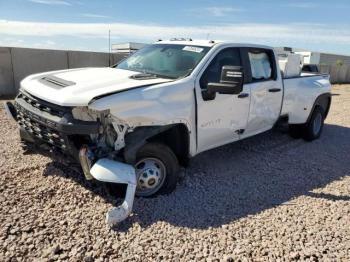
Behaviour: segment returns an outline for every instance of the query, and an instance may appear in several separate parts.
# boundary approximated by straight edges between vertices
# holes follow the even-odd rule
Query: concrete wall
[[[330,74],[330,80],[332,84],[341,84],[350,83],[350,64],[344,64],[342,65],[320,65],[320,70],[323,74],[324,73]]]
[[[20,81],[25,77],[31,74],[48,71],[61,69],[85,67],[101,67],[108,66],[110,61],[111,65],[115,64],[127,56],[127,54],[120,54],[112,53],[110,57],[108,53],[89,52],[77,51],[50,50],[22,48],[4,47],[0,47],[0,98],[13,98],[18,92]],[[331,83],[350,83],[350,64],[345,63],[342,65],[320,65],[321,72],[331,74]]]
[[[350,56],[340,55],[334,54],[320,53],[320,57],[319,64],[321,64],[330,65],[337,64],[338,61],[343,64],[350,64]]]
[[[30,49],[24,48],[12,48],[12,58],[14,79],[15,89],[16,93],[19,88],[19,84],[22,79],[30,74],[38,73],[48,71],[63,69],[68,68],[66,52],[65,51],[51,50]]]
[[[50,50],[22,48],[4,47],[0,47],[0,97],[13,98],[18,92],[20,81],[25,77],[31,74],[54,70],[84,67],[100,67],[109,66],[109,63],[114,64],[118,62],[126,56],[123,54],[117,54],[113,53],[110,57],[108,53],[89,52],[77,51]]]
[[[67,52],[68,58],[68,68],[88,67],[92,65],[100,67],[108,66],[109,64],[109,54],[107,53],[95,53],[91,52],[87,53],[88,52],[74,51],[69,51]]]
[[[11,49],[6,47],[0,47],[0,97],[3,96],[10,96],[13,94],[14,80],[13,68],[11,56]]]

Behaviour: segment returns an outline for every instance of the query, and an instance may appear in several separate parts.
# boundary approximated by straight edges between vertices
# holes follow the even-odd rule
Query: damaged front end
[[[125,135],[132,130],[127,124],[110,115],[108,110],[102,111],[91,110],[87,107],[64,107],[55,105],[34,97],[23,91],[21,91],[13,104],[8,102],[5,104],[5,108],[10,116],[20,125],[20,136],[25,149],[30,149],[43,154],[62,159],[71,166],[76,165],[81,166],[86,179],[94,179],[105,182],[128,184],[127,191],[124,203],[120,206],[112,209],[107,215],[107,223],[112,224],[122,221],[130,214],[133,204],[136,187],[136,178],[134,166],[124,163],[123,155],[123,149],[125,145]]]
[[[94,146],[82,145],[79,151],[79,158],[82,169],[86,179],[95,179],[99,181],[111,183],[126,184],[127,188],[124,201],[121,205],[110,210],[106,215],[106,220],[107,224],[112,225],[116,224],[126,219],[131,213],[137,187],[135,170],[133,166],[117,160],[121,158],[120,150],[124,148],[125,144],[125,135],[127,131],[132,130],[124,123],[120,122],[120,120],[112,118],[108,111],[101,112],[93,111],[87,108],[73,108],[73,114],[76,118],[85,119],[94,119],[101,122],[101,133],[95,137],[95,135],[91,136]]]

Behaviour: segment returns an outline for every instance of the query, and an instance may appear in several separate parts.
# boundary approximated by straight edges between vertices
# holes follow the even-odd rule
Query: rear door
[[[275,56],[273,51],[269,49],[255,48],[243,48],[243,55],[250,65],[248,69],[249,78],[247,86],[249,86],[251,94],[251,100],[249,116],[245,131],[242,135],[242,137],[250,136],[271,129],[278,119],[279,117],[282,104],[283,94],[283,89],[281,77],[277,70],[277,66]]]
[[[220,82],[222,66],[244,66],[241,57],[241,52],[239,48],[229,47],[218,50],[211,60],[201,72],[196,80],[195,87],[197,102],[197,151],[200,152],[212,148],[240,139],[240,133],[246,126],[249,112],[250,92],[250,87],[246,85],[243,86],[243,91],[239,94],[222,94],[216,93],[214,97],[207,97],[205,91],[209,82],[216,83]]]

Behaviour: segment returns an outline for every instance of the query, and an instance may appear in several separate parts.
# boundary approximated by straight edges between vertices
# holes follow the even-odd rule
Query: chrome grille
[[[22,92],[20,92],[17,97],[17,98],[22,99],[27,103],[36,108],[42,111],[44,111],[56,116],[62,117],[62,116],[67,112],[63,110],[53,106],[49,106],[47,103],[45,104],[40,101],[37,99],[26,94]]]
[[[22,111],[18,110],[17,119],[17,121],[21,127],[31,134],[35,137],[53,146],[62,150],[64,150],[67,148],[64,136],[55,130],[49,127],[43,125],[25,115]]]

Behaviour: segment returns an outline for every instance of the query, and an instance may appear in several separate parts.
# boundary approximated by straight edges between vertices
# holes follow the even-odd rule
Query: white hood
[[[129,76],[141,74],[137,72],[106,67],[107,68],[85,68],[65,70],[42,73],[29,76],[21,82],[21,88],[28,92],[29,94],[54,104],[65,106],[86,106],[94,97],[106,94],[125,90],[136,87],[161,83],[167,82],[172,80],[162,78],[148,79],[133,79]],[[57,80],[62,86],[51,83],[43,80],[45,77],[51,80]]]

